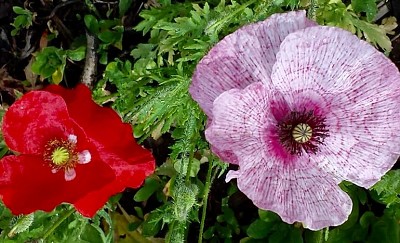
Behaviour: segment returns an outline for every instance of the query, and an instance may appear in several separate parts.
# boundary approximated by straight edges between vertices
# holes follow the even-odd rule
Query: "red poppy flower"
[[[8,208],[15,214],[27,214],[37,210],[51,211],[56,206],[63,202],[71,203],[84,216],[91,217],[104,205],[110,196],[122,191],[127,187],[139,187],[145,178],[154,171],[155,165],[152,154],[136,143],[132,135],[132,129],[130,125],[122,122],[116,112],[109,108],[102,107],[93,102],[90,91],[85,85],[78,85],[75,89],[69,90],[52,84],[43,91],[33,91],[26,94],[19,100],[14,103],[5,114],[2,127],[4,139],[9,148],[18,153],[0,159],[0,197]]]

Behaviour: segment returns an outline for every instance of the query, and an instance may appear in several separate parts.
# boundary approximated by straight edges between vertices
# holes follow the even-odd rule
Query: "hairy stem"
[[[53,233],[56,228],[64,221],[75,212],[75,208],[72,208],[67,211],[64,212],[58,219],[45,233],[42,238],[44,240],[52,233]]]
[[[194,154],[193,149],[190,153],[189,158],[189,162],[187,168],[185,182],[187,186],[190,182],[190,175],[192,164],[193,164]]]
[[[226,15],[219,19],[215,22],[207,27],[205,31],[206,34],[215,33],[217,33],[222,29],[236,16],[242,13],[248,6],[257,2],[257,0],[251,0],[246,3],[242,4],[242,6],[238,7],[236,10],[231,13]]]
[[[310,19],[315,21],[316,19],[316,10],[318,7],[318,0],[310,0],[310,6],[307,13],[307,17]]]
[[[204,229],[205,223],[206,214],[207,210],[208,196],[210,191],[212,179],[211,178],[212,171],[213,165],[213,160],[212,158],[209,162],[209,164],[206,178],[206,182],[204,188],[204,195],[202,203],[203,207],[202,208],[202,213],[200,227],[198,242],[199,243],[201,243],[202,242]]]

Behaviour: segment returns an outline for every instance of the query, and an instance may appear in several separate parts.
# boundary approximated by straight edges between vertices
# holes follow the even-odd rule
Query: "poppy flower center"
[[[61,147],[54,149],[54,150],[52,154],[52,162],[56,165],[61,165],[68,161],[69,159],[69,152],[66,148],[62,147]]]
[[[296,125],[292,132],[292,135],[295,141],[299,143],[303,143],[307,142],[311,139],[312,135],[312,130],[311,126],[305,123],[298,123],[300,124]]]
[[[309,153],[313,153],[315,154],[318,150],[318,146],[323,145],[324,138],[328,136],[329,131],[326,127],[325,122],[325,118],[314,113],[314,111],[308,111],[304,110],[299,112],[297,111],[292,111],[283,119],[277,124],[278,130],[278,135],[281,143],[286,149],[290,154],[300,155],[304,152]]]
[[[63,170],[65,174],[65,180],[69,181],[74,179],[76,177],[75,166],[78,164],[85,164],[91,162],[91,155],[88,150],[84,150],[79,152],[76,147],[77,139],[76,135],[69,135],[68,139],[53,139],[48,142],[45,146],[45,150],[43,155],[44,159],[48,164],[51,168],[53,173],[57,173],[58,171]]]

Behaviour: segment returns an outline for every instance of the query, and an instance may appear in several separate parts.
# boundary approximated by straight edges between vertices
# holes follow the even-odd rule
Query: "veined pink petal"
[[[275,56],[279,49],[280,44],[289,33],[311,26],[315,26],[316,23],[307,19],[305,11],[297,11],[273,15],[265,21],[243,27],[232,34],[227,36],[215,46],[211,50],[199,63],[192,78],[192,83],[189,90],[194,100],[196,100],[211,120],[212,118],[212,107],[213,101],[223,92],[235,88],[244,88],[251,83],[263,81],[269,87],[271,83],[270,77],[272,68],[276,60]],[[225,151],[217,146],[211,146],[212,150],[224,161],[237,164],[237,159],[234,155],[234,152],[229,149]]]
[[[306,18],[305,11],[298,11],[274,15],[264,21],[245,26],[226,37],[212,48],[210,52],[200,61],[193,76],[190,92],[194,100],[198,102],[200,106],[209,117],[212,117],[212,106],[214,99],[224,91],[234,88],[243,88],[251,83],[262,81],[268,85],[270,82],[271,69],[275,62],[275,56],[279,49],[280,44],[289,33],[311,26],[317,25]]]
[[[349,196],[341,190],[334,179],[328,174],[319,169],[310,161],[306,157],[300,158],[293,163],[284,163],[272,156],[268,157],[262,157],[256,152],[253,157],[246,157],[241,163],[239,174],[237,177],[238,188],[248,196],[256,206],[262,209],[274,211],[287,223],[302,222],[306,228],[313,230],[319,230],[326,227],[339,225],[346,221],[352,209],[352,202]]]
[[[394,121],[400,121],[400,100],[399,96],[400,84],[400,75],[394,64],[386,57],[372,46],[346,31],[337,28],[320,26],[307,28],[288,35],[282,44],[272,76],[275,87],[284,93],[292,108],[305,103],[305,99],[314,99],[318,96],[317,103],[323,107],[329,134],[320,150],[312,159],[324,170],[343,180],[347,180],[364,187],[370,187],[380,179],[395,163],[400,153],[399,149],[395,148],[400,142],[400,136],[398,132],[400,128],[400,123]],[[310,107],[300,107],[296,109],[310,109]]]
[[[351,212],[351,199],[337,186],[343,179],[367,188],[377,182],[393,165],[400,154],[400,81],[400,73],[391,61],[369,44],[348,32],[334,27],[313,26],[313,22],[299,20],[301,12],[273,15],[266,21],[244,27],[232,34],[216,45],[200,63],[195,72],[190,92],[209,117],[211,123],[206,130],[206,138],[217,153],[229,151],[234,153],[239,170],[228,172],[227,181],[237,177],[239,187],[258,207],[276,212],[288,223],[303,222],[306,227],[314,230],[343,223]],[[289,32],[285,26],[293,27],[291,21],[297,17],[302,27]],[[279,38],[272,38],[269,29],[277,30]],[[229,57],[226,66],[224,57]],[[271,61],[275,63],[271,72]]]
[[[219,150],[216,146],[212,146],[212,144],[210,147],[211,151],[215,154],[224,162],[232,164],[236,164],[236,166],[239,162],[237,157],[233,151],[229,150]]]
[[[300,30],[289,34],[282,43],[272,73],[272,81],[274,86],[279,90],[292,96],[295,96],[297,92],[308,89],[321,91],[334,94],[342,92],[351,92],[353,83],[359,79],[358,76],[370,76],[369,70],[386,70],[374,61],[383,62],[378,59],[384,54],[378,52],[374,47],[349,32],[339,28],[323,26],[317,26]],[[389,58],[384,63],[389,64]]]
[[[227,180],[238,178],[238,188],[251,199],[255,205],[263,209],[271,210],[279,214],[285,222],[292,223],[296,221],[303,222],[307,228],[315,230],[334,225],[339,225],[346,220],[351,210],[351,199],[338,186],[339,180],[320,169],[310,158],[309,154],[303,154],[303,157],[290,154],[278,141],[275,116],[287,112],[284,101],[281,96],[270,90],[261,83],[253,83],[243,90],[235,89],[224,92],[214,101],[213,122],[206,131],[206,137],[212,145],[216,144],[223,149],[230,147],[239,159],[240,170],[236,172],[229,172]]]
[[[264,144],[263,137],[266,129],[266,125],[275,123],[274,117],[269,114],[270,107],[270,101],[271,95],[267,88],[260,82],[247,86],[245,90],[236,89],[232,89],[221,94],[214,102],[213,117],[211,125],[207,128],[205,132],[207,140],[214,146],[215,145],[220,149],[233,151],[239,157],[246,151],[251,154],[255,151],[259,151],[259,153],[263,153]]]
[[[400,154],[400,150],[398,146],[400,143],[400,136],[398,132],[400,128],[399,120],[400,108],[399,99],[393,94],[369,96],[367,91],[364,93],[362,92],[356,95],[365,96],[363,102],[359,97],[355,98],[351,101],[341,97],[350,94],[341,94],[332,99],[331,108],[332,110],[327,118],[327,125],[329,125],[329,132],[330,136],[325,139],[325,146],[321,146],[320,151],[313,158],[321,168],[343,180],[347,180],[365,188],[369,188],[374,184],[393,166]],[[373,88],[378,95],[384,89],[391,85]],[[342,104],[335,102],[341,99]],[[344,103],[349,106],[344,108]]]

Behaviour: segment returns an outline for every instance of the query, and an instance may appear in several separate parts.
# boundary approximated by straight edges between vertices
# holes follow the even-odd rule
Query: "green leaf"
[[[91,33],[96,34],[99,32],[99,24],[97,19],[92,15],[85,15],[84,17],[84,21],[86,26],[89,30]]]
[[[64,50],[59,49],[55,47],[45,47],[41,52],[36,55],[36,58],[31,67],[32,71],[33,72],[42,76],[42,78],[48,78],[53,76],[55,82],[60,82],[62,78],[66,61],[66,55]]]
[[[290,226],[284,223],[280,223],[276,225],[276,231],[273,232],[268,238],[268,242],[271,243],[276,243],[289,242],[287,241],[289,230],[290,230]]]
[[[382,179],[373,186],[372,189],[376,191],[381,201],[387,205],[388,208],[391,204],[399,204],[400,202],[400,197],[399,199],[400,191],[400,170],[392,170],[382,177]]]
[[[259,209],[258,212],[260,219],[266,222],[274,222],[281,221],[280,216],[275,213],[271,211],[268,211]]]
[[[268,223],[262,220],[258,219],[251,223],[247,230],[247,235],[255,239],[263,239],[266,237],[267,237],[271,230],[273,225],[273,223]]]
[[[14,26],[16,28],[20,28],[26,26],[30,25],[29,24],[27,17],[28,16],[22,15],[18,16],[14,19],[13,27]]]
[[[400,232],[400,228],[399,224],[395,218],[390,217],[386,215],[384,215],[384,216],[374,223],[373,222],[371,234],[368,239],[368,242],[372,242],[387,243],[399,242],[400,238],[399,234]]]
[[[374,19],[378,11],[378,6],[377,8],[376,0],[352,0],[351,3],[352,6],[354,11],[357,13],[362,13],[362,12],[366,13],[367,19],[370,22]]]
[[[82,241],[90,243],[91,242],[96,242],[100,243],[104,241],[103,240],[100,233],[99,234],[98,230],[91,225],[89,224],[87,224],[84,229],[84,230],[80,236],[80,238]]]
[[[66,53],[68,58],[74,61],[80,61],[84,59],[86,54],[86,47],[84,46],[82,46],[73,50],[67,50],[67,52]]]
[[[287,242],[286,240],[285,242],[296,243],[303,243],[302,233],[300,229],[298,228],[292,228],[289,233],[288,238]]]
[[[376,220],[376,218],[373,212],[369,211],[368,211],[364,213],[360,218],[359,222],[362,227],[367,228],[372,222]]]
[[[120,0],[119,3],[119,16],[122,17],[126,12],[128,10],[132,3],[132,0]]]
[[[391,42],[384,29],[379,27],[378,25],[369,23],[364,21],[353,19],[353,22],[355,26],[361,30],[367,41],[373,44],[373,45],[381,47],[384,51],[386,55],[387,54],[392,50],[392,46]]]
[[[120,34],[113,31],[106,30],[106,31],[101,32],[98,36],[99,39],[105,43],[108,44],[114,43],[115,41],[119,40],[119,39],[121,35]]]
[[[153,236],[157,234],[161,229],[162,224],[162,220],[164,213],[160,210],[156,210],[152,212],[151,212],[142,224],[142,232],[143,236]]]
[[[138,190],[134,196],[134,200],[137,202],[140,202],[148,200],[148,199],[155,191],[161,187],[161,185],[159,181],[153,178],[150,177],[145,180],[145,184]]]
[[[16,14],[23,15],[30,14],[31,12],[29,10],[22,8],[18,6],[13,6],[13,10]]]

